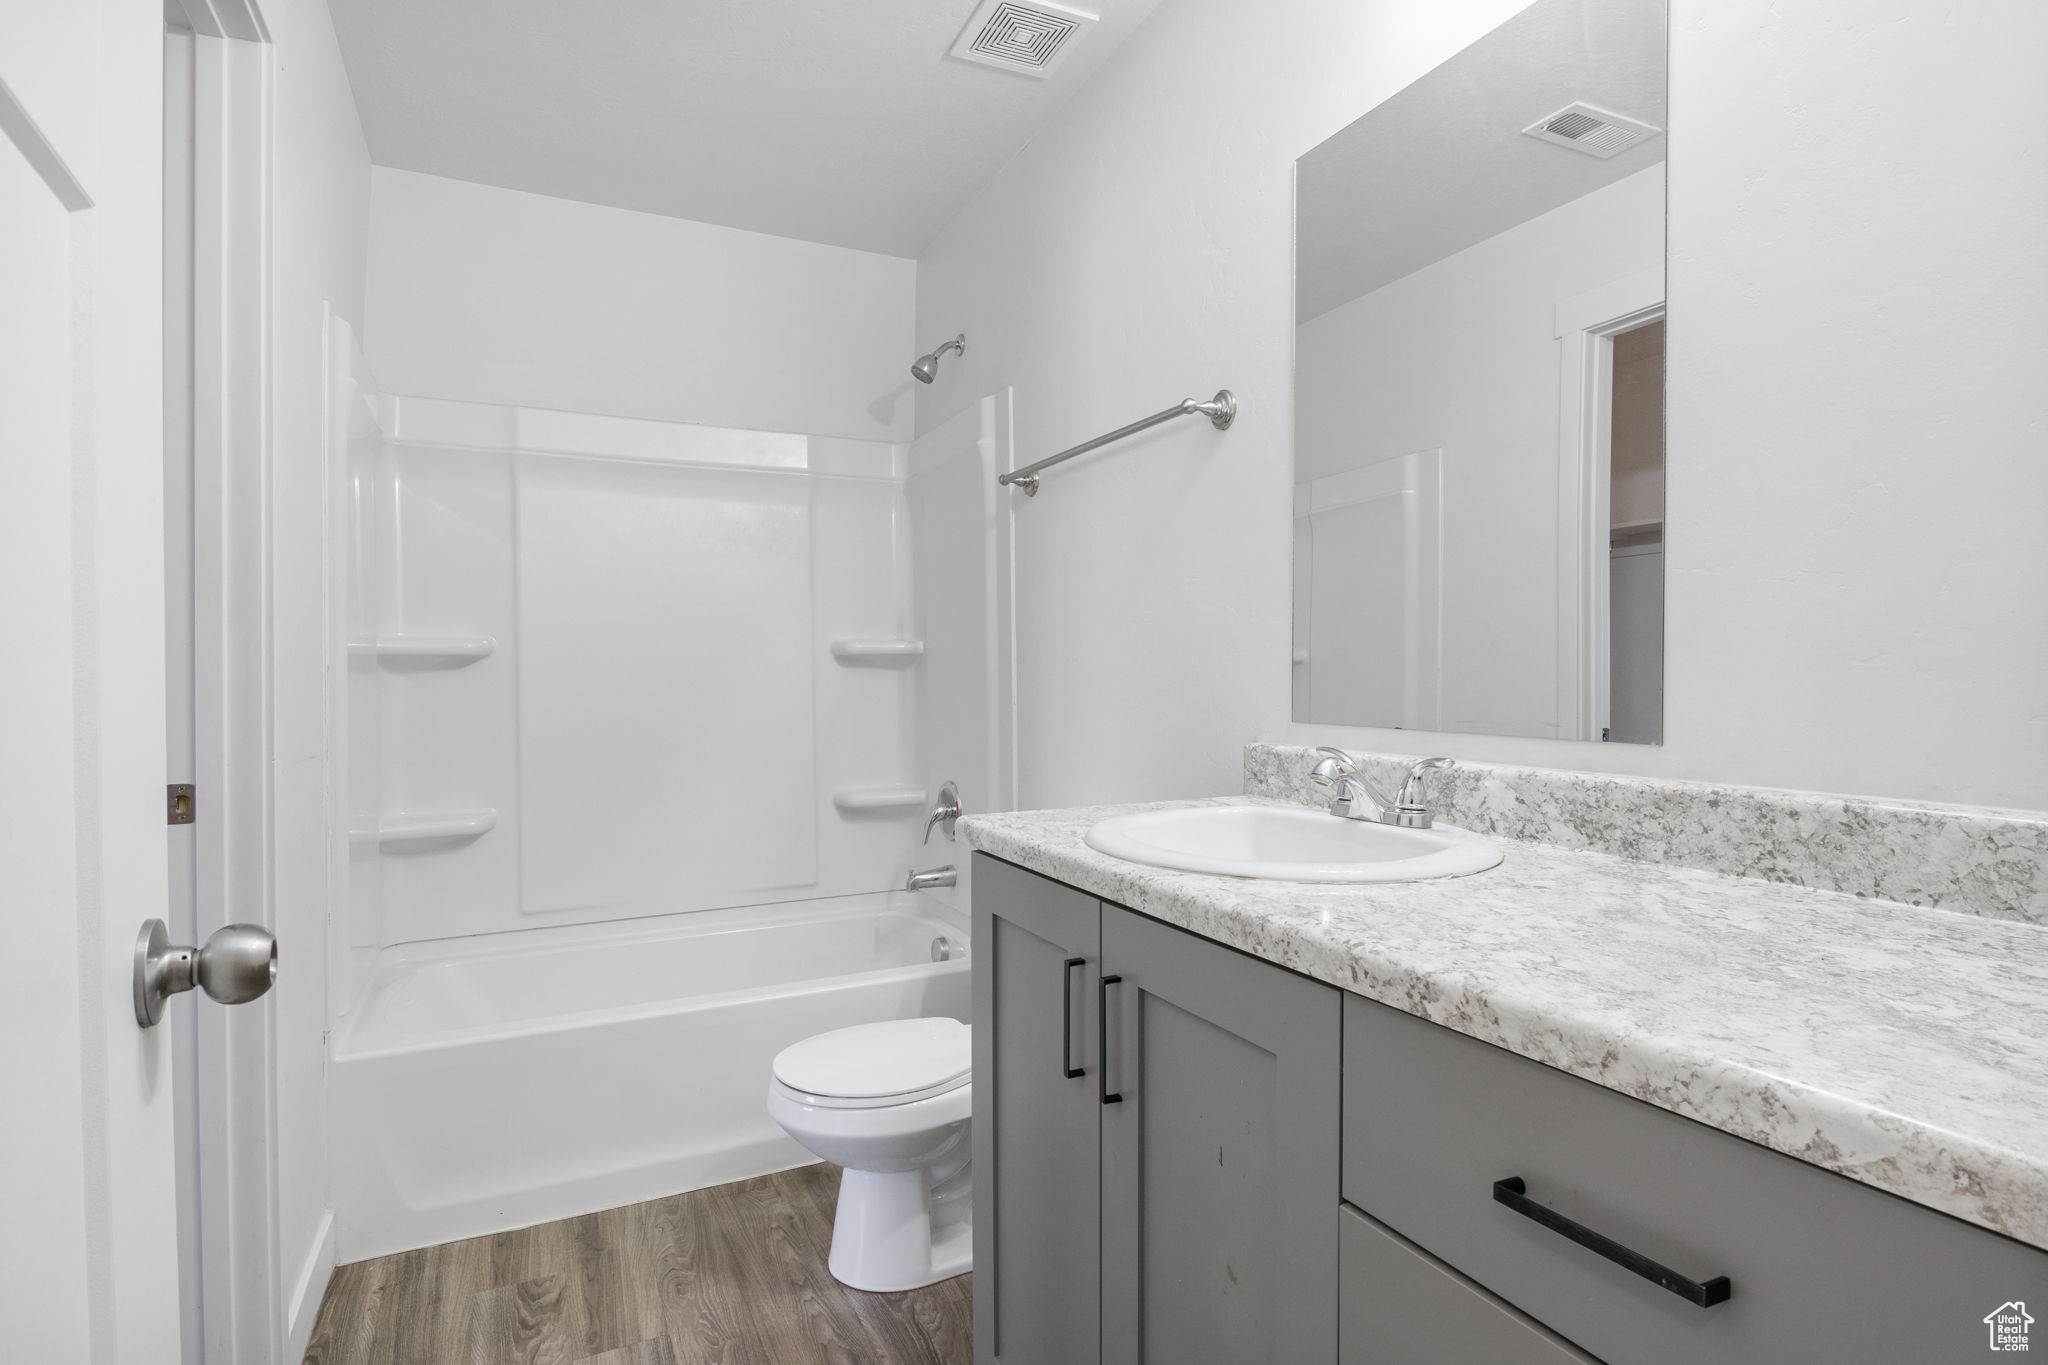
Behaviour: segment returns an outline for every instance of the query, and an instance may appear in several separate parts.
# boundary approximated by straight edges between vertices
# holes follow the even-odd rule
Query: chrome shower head
[[[921,383],[931,384],[936,377],[939,358],[949,350],[964,355],[964,333],[913,362],[910,373]]]

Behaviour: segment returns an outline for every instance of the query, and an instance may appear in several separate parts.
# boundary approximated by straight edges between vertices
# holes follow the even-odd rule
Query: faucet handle
[[[1314,751],[1323,757],[1315,764],[1310,773],[1310,781],[1319,788],[1330,789],[1338,778],[1355,773],[1358,768],[1357,759],[1347,751],[1329,746],[1318,746]]]
[[[1423,800],[1425,774],[1430,771],[1455,767],[1455,761],[1446,757],[1432,757],[1418,761],[1411,766],[1397,796],[1396,806],[1405,811],[1421,811],[1426,809]]]
[[[921,841],[921,845],[927,845],[934,827],[938,827],[948,841],[955,841],[955,826],[962,813],[959,791],[955,782],[949,779],[943,783],[938,796],[930,810]]]

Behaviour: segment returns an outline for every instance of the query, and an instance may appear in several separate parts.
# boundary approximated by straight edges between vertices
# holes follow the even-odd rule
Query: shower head
[[[939,358],[949,350],[964,355],[964,333],[913,362],[911,372],[914,378],[927,385],[933,382],[937,373]]]

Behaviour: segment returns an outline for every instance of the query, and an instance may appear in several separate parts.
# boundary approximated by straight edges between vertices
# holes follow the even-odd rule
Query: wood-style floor
[[[867,1294],[842,1287],[826,1269],[839,1170],[823,1164],[538,1226],[338,1267],[324,1299],[305,1359],[308,1365],[714,1365],[967,1365],[971,1361],[970,1276],[903,1294]]]

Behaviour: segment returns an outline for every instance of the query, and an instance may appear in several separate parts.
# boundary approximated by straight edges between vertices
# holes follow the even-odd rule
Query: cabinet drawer
[[[1346,1207],[1339,1212],[1341,1300],[1338,1365],[1596,1365],[1592,1359],[1377,1223]]]
[[[1928,1365],[1983,1358],[1985,1315],[2010,1300],[2048,1299],[2048,1254],[1354,995],[1345,1001],[1343,1194],[1350,1202],[1610,1365],[1755,1365],[1765,1362],[1858,1361]],[[1529,1200],[1695,1282],[1727,1276],[1727,1301],[1703,1308],[1495,1199],[1495,1183],[1518,1177]]]

